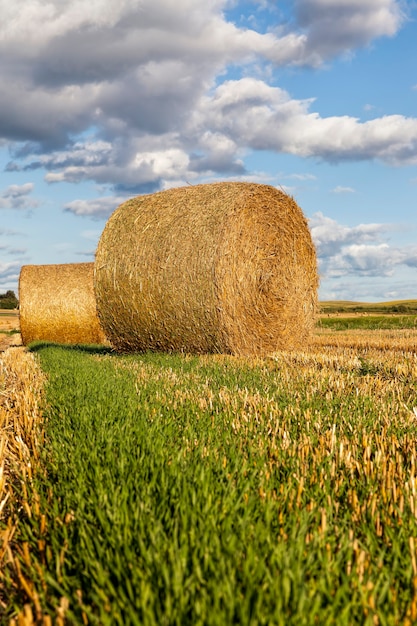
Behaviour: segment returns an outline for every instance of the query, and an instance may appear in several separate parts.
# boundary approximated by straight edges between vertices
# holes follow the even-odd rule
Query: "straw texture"
[[[273,187],[257,184],[228,182],[185,187],[134,198],[120,205],[109,219],[99,242],[94,269],[94,284],[99,318],[107,337],[116,349],[122,351],[163,350],[168,351],[217,352],[247,355],[264,355],[280,349],[290,349],[304,345],[314,325],[317,302],[318,275],[315,249],[302,211],[292,198]]]
[[[94,263],[80,263],[82,264],[28,265],[22,267],[19,280],[20,326],[22,342],[25,346],[35,340],[44,340],[66,344],[101,344],[107,342],[99,321],[96,309],[93,282]]]

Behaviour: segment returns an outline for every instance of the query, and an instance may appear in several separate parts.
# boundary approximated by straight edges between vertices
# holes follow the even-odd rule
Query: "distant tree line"
[[[5,293],[0,295],[0,309],[14,309],[18,307],[19,303],[14,291],[13,290],[9,290]]]

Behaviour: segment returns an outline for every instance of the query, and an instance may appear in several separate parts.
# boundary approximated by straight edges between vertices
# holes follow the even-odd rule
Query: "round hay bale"
[[[103,329],[114,348],[120,351],[164,350],[199,353],[216,352],[246,355],[263,355],[279,350],[304,346],[315,322],[318,282],[316,253],[307,223],[300,208],[292,198],[273,187],[259,184],[225,182],[178,188],[134,198],[120,205],[109,219],[101,236],[96,254],[94,281],[98,313]]]
[[[27,345],[35,340],[43,340],[65,344],[104,344],[106,340],[97,315],[93,283],[94,263],[81,263],[75,264],[41,265],[26,265],[21,268],[19,280],[19,293],[20,327],[23,345]]]

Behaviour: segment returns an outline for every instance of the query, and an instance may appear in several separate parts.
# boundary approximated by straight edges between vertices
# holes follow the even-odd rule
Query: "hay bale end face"
[[[317,302],[318,277],[316,255],[308,226],[300,208],[292,198],[273,187],[259,184],[227,182],[184,187],[133,198],[119,206],[108,221],[99,242],[94,269],[94,283],[98,314],[103,328],[112,345],[119,351],[163,350],[200,353],[217,352],[246,355],[264,355],[280,349],[291,349],[304,346],[314,325]]]
[[[20,325],[22,342],[25,346],[36,340],[43,340],[65,344],[101,344],[106,343],[106,338],[100,325],[96,309],[93,281],[94,263],[82,263],[81,264],[27,265],[22,267],[19,279],[19,295]]]

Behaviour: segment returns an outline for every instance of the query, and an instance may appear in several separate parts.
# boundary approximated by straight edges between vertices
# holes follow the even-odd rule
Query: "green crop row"
[[[408,329],[417,329],[417,315],[398,315],[386,316],[366,315],[368,316],[346,317],[321,317],[318,322],[318,327],[335,330],[350,330],[354,329],[373,330]]]
[[[410,355],[401,363],[372,363],[364,359],[280,355],[270,359],[250,361],[231,357],[148,354],[119,357],[102,349],[39,345],[33,347],[48,378],[45,400],[45,430],[40,467],[30,484],[26,483],[21,495],[22,514],[15,535],[20,555],[8,569],[9,618],[28,602],[39,624],[47,617],[54,623],[112,625],[292,625],[413,624],[417,618],[417,497],[416,466],[417,420],[412,408],[416,393],[416,364]]]

